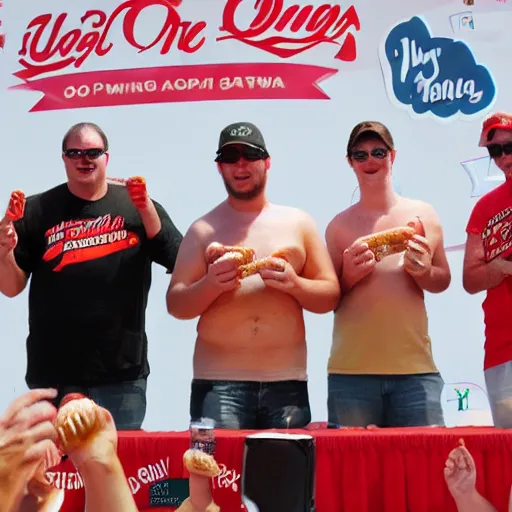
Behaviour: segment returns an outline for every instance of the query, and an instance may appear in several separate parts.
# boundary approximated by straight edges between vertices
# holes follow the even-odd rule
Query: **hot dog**
[[[406,250],[408,242],[416,234],[421,236],[425,236],[425,231],[424,226],[419,217],[414,221],[409,222],[406,226],[397,228],[390,229],[360,238],[359,241],[366,243],[375,256],[376,262],[387,256],[400,253]]]
[[[59,438],[60,447],[64,450],[71,450],[86,443],[101,427],[98,421],[98,416],[99,408],[94,401],[79,394],[72,394],[75,396],[66,396],[62,401],[58,411],[57,416],[54,422]]]
[[[241,265],[238,270],[238,275],[240,279],[248,277],[257,273],[261,270],[266,269],[284,272],[287,259],[287,254],[283,251],[278,251],[268,256],[257,260],[248,264]]]
[[[220,469],[214,458],[210,455],[198,449],[188,449],[183,456],[183,461],[185,466],[189,472],[200,476],[209,477],[215,477],[220,473]]]
[[[25,194],[21,191],[17,190],[12,192],[10,198],[8,206],[6,213],[7,218],[12,221],[16,221],[21,219],[24,215],[26,200]]]
[[[255,260],[255,252],[253,249],[237,246],[225,246],[217,242],[213,242],[206,248],[206,260],[208,264],[211,264],[218,260],[222,257],[226,256],[226,260],[231,258],[240,260],[240,264],[247,264]],[[235,256],[235,254],[239,255],[241,256]]]

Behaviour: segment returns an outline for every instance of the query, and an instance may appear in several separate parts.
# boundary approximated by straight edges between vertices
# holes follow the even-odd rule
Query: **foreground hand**
[[[0,458],[15,458],[19,464],[25,468],[35,465],[39,465],[52,450],[56,439],[56,432],[52,422],[56,415],[56,408],[47,401],[56,397],[57,391],[50,389],[40,389],[30,391],[13,401],[0,419]],[[14,467],[10,466],[10,471],[15,471]]]
[[[56,438],[56,432],[52,422],[56,414],[56,410],[47,400],[55,398],[57,391],[40,389],[31,391],[21,396],[12,402],[0,419],[0,483],[1,481],[0,492],[3,510],[9,510],[21,500],[28,481],[33,477],[37,468],[43,461],[47,453],[54,446],[53,442]]]
[[[292,265],[284,260],[279,258],[270,258],[266,267],[258,271],[266,286],[280,290],[285,290],[294,288],[297,284],[299,279]]]
[[[404,268],[412,277],[419,277],[427,274],[431,271],[432,263],[432,258],[431,249],[428,241],[425,237],[415,234],[409,242],[404,257]]]
[[[463,446],[459,446],[450,452],[445,464],[444,475],[446,483],[450,492],[455,499],[468,495],[474,492],[476,488],[476,469],[473,458],[468,450]]]
[[[105,409],[99,406],[89,399],[84,398],[70,401],[60,408],[55,422],[59,437],[58,444],[68,455],[77,469],[86,461],[108,462],[117,451],[117,431],[111,414]]]
[[[342,275],[344,280],[352,286],[372,272],[376,264],[375,256],[366,243],[356,240],[353,244],[344,251],[342,265]]]
[[[129,196],[132,201],[137,209],[142,210],[146,208],[148,204],[149,198],[147,190],[146,180],[142,177],[132,177],[127,180],[126,185]]]
[[[47,477],[46,472],[53,467],[57,466],[61,461],[61,453],[57,448],[53,442],[46,454],[45,458],[39,464],[35,469],[34,473],[29,480],[27,484],[27,489],[28,495],[33,497],[40,504],[47,501],[51,495],[59,494],[59,491],[51,484]],[[26,509],[31,510],[26,502],[27,507],[21,509],[25,511]],[[39,506],[36,510],[41,510]]]

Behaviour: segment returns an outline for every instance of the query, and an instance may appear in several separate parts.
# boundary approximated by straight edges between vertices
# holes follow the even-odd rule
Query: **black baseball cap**
[[[388,128],[382,123],[375,121],[366,121],[360,123],[354,127],[349,137],[349,140],[347,146],[347,155],[350,156],[353,148],[356,144],[363,134],[371,133],[377,136],[382,140],[389,150],[394,150],[395,148],[392,136]]]
[[[218,155],[225,146],[232,144],[244,144],[262,150],[268,155],[268,153],[262,133],[255,125],[249,122],[237,122],[229,125],[222,130],[220,135],[217,153]]]

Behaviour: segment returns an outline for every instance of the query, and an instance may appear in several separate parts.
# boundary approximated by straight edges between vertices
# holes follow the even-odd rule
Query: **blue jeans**
[[[193,379],[191,387],[190,414],[192,421],[198,420],[202,417],[213,419],[217,428],[232,429],[273,429],[302,428],[311,422],[311,414],[308,395],[307,381],[297,381],[260,382],[250,381],[222,381]]]
[[[429,426],[433,425],[444,426],[444,420],[441,402],[441,395],[444,385],[442,377],[436,373],[430,374],[386,375],[328,374],[328,419],[329,423],[350,427],[365,427],[369,425],[375,425],[379,427],[398,427]]]
[[[112,414],[117,430],[140,430],[146,413],[146,393],[147,383],[146,379],[140,379],[135,381],[131,381],[88,388],[79,386],[66,386],[58,389],[58,395],[53,404],[57,407],[63,397],[69,393],[80,393],[90,398],[100,406],[105,408]]]

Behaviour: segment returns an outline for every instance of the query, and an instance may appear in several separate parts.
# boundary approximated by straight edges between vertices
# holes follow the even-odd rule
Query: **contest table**
[[[443,470],[446,457],[462,437],[475,460],[477,471],[477,488],[495,507],[499,512],[507,510],[512,478],[512,432],[488,427],[470,427],[466,428],[413,428],[368,430],[360,429],[316,429],[273,431],[294,434],[310,434],[316,441],[316,512],[456,512],[456,508],[444,482]],[[183,453],[189,448],[189,432],[141,432],[120,432],[118,452],[139,510],[165,511],[175,508],[150,508],[150,493],[154,497],[160,482],[170,479],[188,478],[182,462]],[[223,512],[244,511],[241,498],[242,471],[245,437],[255,431],[234,431],[216,430],[217,447],[215,457],[221,469],[221,474],[211,480],[215,500]],[[65,489],[65,499],[61,512],[83,512],[85,499],[82,480],[68,459],[48,473],[55,486]]]

